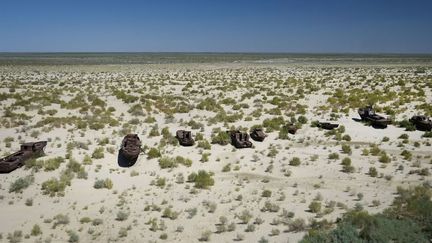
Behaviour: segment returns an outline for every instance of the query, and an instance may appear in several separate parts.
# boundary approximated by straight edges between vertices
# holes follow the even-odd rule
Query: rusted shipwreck
[[[285,125],[284,125],[283,129],[284,129],[289,133],[295,135],[298,129],[298,127],[293,123],[289,123]]]
[[[141,141],[137,134],[127,134],[122,141],[121,147],[119,152],[122,156],[122,157],[130,162],[135,162],[137,159],[141,151]]]
[[[387,118],[380,115],[376,114],[374,108],[373,110],[372,106],[368,106],[363,108],[358,109],[358,113],[360,116],[362,121],[364,121],[370,123],[372,126],[380,128],[385,128],[388,126],[387,125],[391,124],[391,120]]]
[[[426,131],[431,131],[432,129],[432,121],[429,117],[422,115],[416,115],[411,118],[410,119],[409,121],[414,124],[417,130]]]
[[[38,142],[32,142],[21,144],[21,146],[20,151],[17,152],[5,157],[1,159],[0,160],[0,173],[8,173],[24,165],[26,160],[43,155],[44,149],[47,144],[47,141],[40,141]]]
[[[261,128],[255,128],[250,132],[250,136],[253,140],[261,142],[267,137],[267,134],[265,134],[263,129]]]
[[[233,131],[230,131],[231,144],[235,147],[238,148],[251,148],[252,146],[252,142],[249,141],[249,135],[245,132],[241,132],[237,130]]]
[[[178,130],[176,133],[176,137],[178,140],[180,145],[185,146],[193,146],[194,144],[194,138],[193,140],[191,131],[182,130]]]
[[[321,128],[327,130],[332,130],[338,127],[340,125],[338,124],[327,122],[318,122],[316,126],[319,128]]]

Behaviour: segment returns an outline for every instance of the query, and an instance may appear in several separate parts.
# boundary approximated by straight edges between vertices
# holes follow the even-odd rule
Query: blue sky
[[[327,53],[331,52],[354,53],[432,53],[432,0],[401,1],[397,0],[301,0],[294,1],[262,0],[167,0],[151,1],[69,0],[0,0],[0,52],[29,51],[49,52],[74,51],[105,51],[182,52],[208,51],[215,52],[314,52]]]

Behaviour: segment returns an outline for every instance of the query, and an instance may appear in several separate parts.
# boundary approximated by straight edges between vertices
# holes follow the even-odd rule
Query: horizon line
[[[281,52],[271,51],[267,52],[253,51],[0,51],[0,55],[3,54],[88,54],[102,54],[106,53],[131,54],[156,54],[160,53],[165,54],[283,54],[294,54],[325,55],[432,55],[432,52],[426,52],[422,53],[418,52]]]

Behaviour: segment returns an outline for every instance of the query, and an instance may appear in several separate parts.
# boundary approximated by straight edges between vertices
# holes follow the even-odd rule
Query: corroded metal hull
[[[179,129],[176,133],[176,137],[178,140],[180,145],[185,146],[193,146],[194,144],[194,140],[190,131],[180,130]]]
[[[231,141],[232,145],[237,148],[250,148],[252,147],[252,143],[249,140],[249,136],[247,133],[243,133],[239,131],[231,131],[230,133]]]
[[[250,134],[250,136],[253,140],[261,142],[264,141],[264,140],[267,136],[268,135],[264,133],[263,129],[259,128],[255,128],[255,130],[254,128]]]
[[[413,116],[409,121],[415,125],[417,130],[426,131],[431,131],[432,129],[432,120],[429,118],[425,116],[421,116],[417,115],[418,116]]]
[[[332,130],[338,127],[339,125],[340,124],[335,124],[327,122],[319,122],[317,125],[317,127],[328,130]]]
[[[24,165],[27,160],[31,158],[36,157],[42,154],[44,149],[48,142],[44,141],[38,141],[40,142],[25,143],[21,145],[21,149],[17,152],[5,157],[1,159],[0,160],[0,173],[8,173]]]
[[[386,126],[390,124],[391,124],[391,120],[382,116],[375,114],[375,112],[371,106],[367,106],[369,107],[361,108],[358,111],[358,113],[362,120],[367,122],[374,126],[384,128],[388,127]]]
[[[128,134],[123,139],[121,147],[120,152],[123,157],[128,160],[136,160],[138,157],[141,151],[141,142],[137,134]]]

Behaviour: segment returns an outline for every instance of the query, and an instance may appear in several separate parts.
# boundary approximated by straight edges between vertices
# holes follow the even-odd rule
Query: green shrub
[[[389,163],[391,162],[391,158],[384,152],[383,151],[379,159],[379,162],[384,163]]]
[[[117,221],[125,221],[129,216],[129,212],[119,211],[118,212],[116,218]]]
[[[263,197],[271,197],[272,192],[269,190],[264,190],[261,195]]]
[[[15,231],[11,234],[12,233],[8,233],[7,239],[8,239],[10,243],[16,243],[21,242],[22,238],[22,232],[21,230],[17,230]]]
[[[197,174],[190,174],[188,177],[188,181],[190,182],[194,182],[196,188],[207,189],[211,186],[215,185],[214,184],[214,179],[212,178],[212,174],[207,172],[203,170],[199,170]]]
[[[229,134],[226,132],[220,131],[216,134],[212,134],[211,141],[212,144],[216,144],[225,145],[229,144],[231,141]]]
[[[331,153],[330,155],[329,153],[328,159],[335,160],[339,159],[339,154],[337,153]]]
[[[63,180],[59,180],[55,178],[52,178],[42,183],[42,192],[45,196],[47,194],[51,196],[51,197],[56,195],[59,196],[63,196],[64,194],[65,187],[68,186],[68,181]]]
[[[321,202],[317,201],[312,201],[309,205],[308,207],[311,212],[314,213],[319,213],[321,210]]]
[[[37,236],[42,234],[42,231],[39,225],[35,224],[32,229],[31,231],[31,235],[33,236]]]
[[[279,131],[282,125],[283,126],[285,123],[283,117],[279,116],[280,117],[275,117],[270,119],[268,118],[263,121],[262,127],[266,128],[266,131],[269,132],[275,131]]]
[[[91,165],[92,163],[92,159],[87,153],[84,157],[83,162],[84,165]]]
[[[203,162],[208,162],[209,160],[209,156],[212,154],[208,153],[203,153],[201,158],[200,161]]]
[[[414,188],[406,189],[398,187],[398,195],[391,206],[381,214],[371,215],[364,211],[351,211],[345,214],[342,219],[337,224],[337,228],[329,231],[324,230],[318,231],[311,231],[303,238],[302,243],[314,243],[323,242],[325,243],[336,242],[427,242],[432,236],[432,202],[430,199],[432,193],[430,188],[423,186],[419,186]]]
[[[202,148],[206,150],[210,150],[211,149],[211,145],[207,140],[203,139],[204,140],[200,140],[198,143],[197,147]]]
[[[149,137],[151,137],[160,136],[160,135],[157,124],[153,126],[149,133]]]
[[[66,233],[68,233],[69,238],[68,242],[72,243],[79,242],[79,235],[74,231],[70,230]]]
[[[342,148],[342,152],[345,154],[351,154],[352,152],[351,147],[347,144],[343,144],[341,148]]]
[[[168,157],[164,156],[159,159],[159,165],[162,169],[167,168],[172,168],[177,167],[177,163],[175,158]]]
[[[250,212],[250,211],[246,209],[242,211],[241,214],[237,215],[237,216],[243,225],[244,224],[248,224],[249,222],[253,217],[253,216]]]
[[[349,141],[351,141],[351,137],[347,134],[345,134],[344,136],[343,134],[342,140]]]
[[[302,124],[306,124],[308,121],[308,119],[304,116],[302,115],[298,117],[297,121],[301,123]]]
[[[147,158],[150,159],[161,157],[161,155],[160,151],[156,148],[150,148],[147,154]]]
[[[229,163],[227,164],[223,167],[222,172],[227,172],[231,171],[231,164]]]
[[[410,161],[412,158],[412,153],[406,150],[403,150],[401,154],[404,158],[406,160]]]
[[[34,182],[34,178],[32,175],[28,175],[30,176],[23,177],[16,180],[10,185],[9,192],[13,192],[17,193],[21,192],[28,187]]]
[[[301,162],[300,158],[296,157],[293,157],[289,162],[290,165],[293,166],[298,166],[302,163]]]
[[[57,157],[50,159],[46,160],[43,162],[43,166],[45,171],[52,171],[58,169],[60,166],[65,160],[63,157]]]
[[[402,139],[408,139],[409,138],[408,134],[404,134],[406,133],[402,134],[397,138]]]
[[[156,180],[156,184],[155,182],[156,186],[157,186],[161,188],[165,187],[166,183],[166,178],[162,177],[158,177]]]
[[[104,180],[100,179],[96,180],[93,187],[96,189],[100,189],[104,188],[108,189],[112,189],[113,185],[112,181],[108,178]]]
[[[95,226],[103,224],[103,220],[99,218],[94,219],[92,221],[92,225]]]
[[[374,167],[370,167],[369,170],[369,175],[372,177],[376,177],[378,174],[377,169]]]
[[[191,159],[185,158],[181,156],[176,156],[175,159],[175,163],[177,164],[181,164],[185,166],[190,167],[192,164],[193,163]]]
[[[341,163],[343,165],[351,165],[351,159],[347,157],[343,159]]]
[[[197,109],[210,111],[217,112],[217,111],[222,109],[222,107],[218,104],[217,103],[215,99],[208,97],[201,101],[196,107]]]
[[[97,159],[105,158],[104,157],[104,149],[103,147],[99,147],[97,148],[96,148],[92,154],[92,158]]]
[[[404,120],[400,122],[399,121],[399,126],[405,128],[406,131],[415,131],[416,129],[415,125],[406,119]]]
[[[54,221],[53,228],[55,228],[59,225],[65,225],[69,224],[70,221],[68,216],[63,214],[58,214],[54,217]]]

